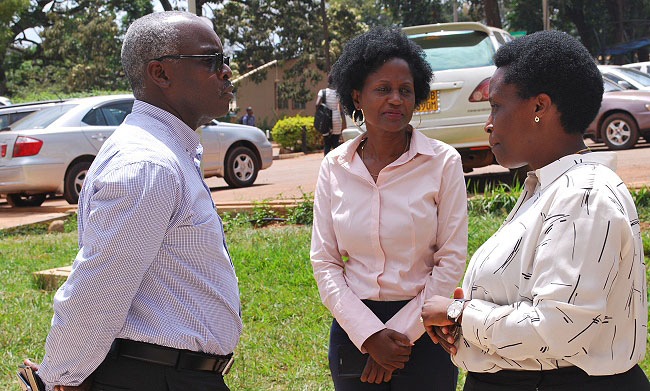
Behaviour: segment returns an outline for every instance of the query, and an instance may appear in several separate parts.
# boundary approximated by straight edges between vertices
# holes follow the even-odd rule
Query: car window
[[[495,52],[492,44],[487,34],[479,31],[447,31],[445,32],[434,32],[409,36],[409,38],[422,47],[426,55],[426,58],[434,71],[453,69],[481,67],[485,66],[494,65],[493,56]]]
[[[74,104],[62,104],[58,105],[52,106],[33,113],[18,121],[11,125],[12,130],[37,129],[45,128],[55,121],[68,111],[78,105]]]
[[[631,89],[635,89],[636,90],[637,88],[633,86],[628,82],[624,81],[626,80],[612,73],[606,72],[602,74],[605,76],[616,83],[625,82]]]
[[[113,126],[119,126],[123,121],[126,116],[131,113],[133,102],[129,101],[130,102],[123,102],[115,103],[103,106],[101,110],[105,118],[108,125]]]
[[[82,122],[83,122],[89,125],[98,126],[106,126],[107,124],[103,114],[100,108],[93,108],[83,117]]]
[[[604,92],[619,91],[624,90],[624,89],[614,82],[610,81],[606,79],[603,79],[604,91]]]
[[[650,75],[648,75],[634,69],[626,68],[621,68],[619,69],[618,69],[622,74],[645,86],[650,86]]]

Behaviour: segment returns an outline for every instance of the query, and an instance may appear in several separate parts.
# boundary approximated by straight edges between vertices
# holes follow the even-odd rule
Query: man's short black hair
[[[505,70],[504,81],[516,85],[520,98],[525,99],[544,93],[548,95],[559,111],[561,123],[566,132],[583,134],[588,126],[595,117],[600,107],[604,88],[601,74],[587,49],[579,41],[567,34],[557,31],[541,31],[514,40],[499,48],[494,57],[495,65]]]
[[[416,44],[408,39],[404,33],[398,28],[375,27],[367,32],[353,38],[346,43],[342,54],[333,66],[330,75],[331,85],[337,92],[341,104],[347,114],[351,115],[355,108],[352,99],[352,90],[361,90],[368,75],[380,68],[385,62],[393,58],[399,58],[404,60],[408,63],[411,74],[414,80],[415,100],[416,105],[426,100],[429,94],[432,71],[430,66],[425,59],[424,51]]]

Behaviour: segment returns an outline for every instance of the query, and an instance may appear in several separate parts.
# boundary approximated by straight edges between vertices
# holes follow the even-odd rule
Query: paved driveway
[[[322,153],[314,153],[291,159],[275,160],[273,164],[269,169],[260,171],[254,186],[246,188],[230,189],[222,178],[210,178],[206,180],[211,189],[213,198],[217,206],[243,202],[258,201],[280,198],[300,198],[303,193],[310,193],[314,191],[320,164],[322,160]],[[650,186],[650,143],[642,142],[632,149],[617,152],[619,162],[617,172],[629,187]],[[6,203],[0,201],[0,229],[20,224],[25,224],[59,216],[75,208],[62,199],[46,200],[42,207],[21,209],[10,208]],[[465,178],[479,182],[501,180],[510,180],[508,171],[499,165],[495,165],[475,170],[469,174]],[[603,144],[590,144],[594,150],[606,150]]]

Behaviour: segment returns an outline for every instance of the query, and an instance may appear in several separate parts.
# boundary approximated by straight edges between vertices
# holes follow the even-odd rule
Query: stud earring
[[[540,119],[537,115],[536,117],[535,115],[534,120],[536,123],[539,123]]]

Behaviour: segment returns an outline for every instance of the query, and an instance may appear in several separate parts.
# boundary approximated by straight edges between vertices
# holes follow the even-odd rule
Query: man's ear
[[[351,95],[355,109],[360,109],[361,105],[359,101],[359,98],[361,94],[362,93],[358,90],[353,89]]]
[[[146,71],[146,77],[150,79],[156,85],[161,88],[168,88],[171,86],[171,82],[169,79],[161,62],[157,61],[151,61],[147,64]]]
[[[549,112],[553,103],[549,95],[544,93],[540,93],[535,99],[535,115],[541,118]]]

